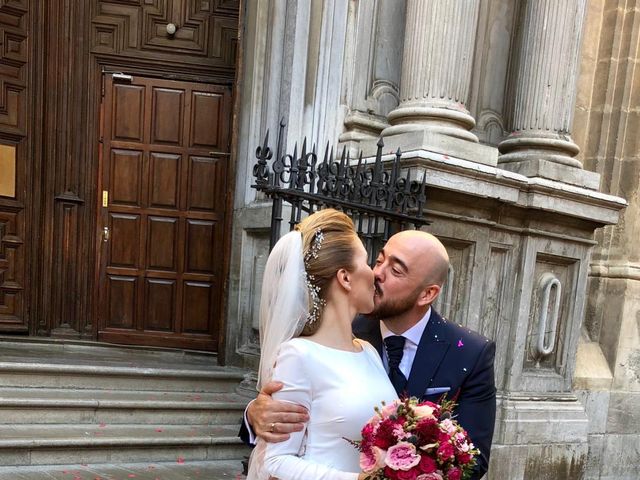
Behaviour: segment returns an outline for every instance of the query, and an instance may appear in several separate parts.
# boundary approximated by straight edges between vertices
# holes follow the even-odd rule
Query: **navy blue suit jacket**
[[[430,318],[420,341],[408,380],[407,393],[420,399],[437,402],[443,394],[426,395],[427,388],[450,387],[447,398],[452,399],[457,393],[457,420],[467,431],[471,439],[481,453],[477,460],[478,464],[472,478],[477,480],[487,471],[495,421],[496,403],[496,392],[494,374],[495,343],[480,335],[456,324],[443,319],[436,311],[432,309]],[[378,321],[361,316],[356,319],[353,325],[354,334],[372,344],[382,356],[382,339]]]

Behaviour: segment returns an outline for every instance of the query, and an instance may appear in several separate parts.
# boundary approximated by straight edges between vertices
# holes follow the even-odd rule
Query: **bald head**
[[[419,269],[424,278],[424,285],[435,284],[442,286],[447,278],[449,266],[449,257],[444,246],[436,237],[429,233],[417,230],[405,230],[394,235],[388,240],[387,245],[399,250],[412,266],[412,269]]]

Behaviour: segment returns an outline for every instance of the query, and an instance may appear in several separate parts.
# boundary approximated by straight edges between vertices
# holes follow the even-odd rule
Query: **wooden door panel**
[[[105,83],[105,119],[102,190],[107,190],[111,198],[108,205],[100,209],[101,220],[110,228],[110,237],[102,245],[100,282],[108,284],[101,290],[99,338],[106,341],[217,350],[222,296],[220,281],[225,263],[222,255],[224,235],[221,230],[225,217],[229,151],[230,90],[219,86],[137,77],[128,85],[116,84],[109,76]]]
[[[192,107],[191,124],[190,147],[211,149],[220,148],[221,141],[226,143],[225,135],[221,136],[218,128],[211,128],[220,124],[220,118],[223,113],[223,98],[219,95],[196,91],[192,93],[191,101]]]
[[[138,249],[140,234],[140,216],[128,214],[115,213],[111,215],[110,228],[110,235],[119,240],[114,242],[109,242],[110,247],[109,264],[115,267],[122,267],[136,269],[139,263],[138,261],[139,253]]]
[[[188,281],[184,285],[185,292],[183,304],[183,331],[187,333],[202,333],[206,331],[208,327],[205,319],[212,315],[213,287],[212,283]]]
[[[164,208],[170,208],[174,209],[178,207],[180,171],[181,155],[174,154],[155,152],[150,153],[150,197],[148,203],[149,207]]]
[[[141,184],[143,164],[143,152],[130,150],[117,149],[113,149],[111,153],[111,173],[110,177],[113,188],[111,192],[112,200],[113,204],[141,206]]]
[[[143,137],[145,112],[144,103],[146,87],[138,85],[128,85],[116,84],[114,90],[113,114],[112,119],[113,123],[112,128],[114,140],[143,142]]]
[[[210,221],[194,220],[187,220],[186,245],[186,272],[195,273],[214,274],[215,270],[213,259],[213,252],[216,247],[214,242],[215,234],[215,223]]]
[[[201,210],[215,212],[223,208],[224,200],[224,193],[223,186],[226,182],[226,158],[190,156],[189,161],[189,168],[188,199],[187,208],[191,210]]]
[[[146,279],[146,290],[145,295],[146,305],[145,307],[144,330],[151,330],[169,332],[175,331],[175,304],[176,286],[174,280],[154,279]]]
[[[147,236],[148,240],[146,264],[148,269],[157,270],[177,271],[176,259],[177,255],[177,218],[149,216],[148,221]]]
[[[153,134],[150,142],[156,144],[160,144],[181,145],[183,134],[184,102],[184,90],[164,88],[153,88],[153,114],[151,119],[152,123],[151,131]]]
[[[136,277],[115,276],[115,275],[108,278],[108,288],[109,308],[107,317],[109,322],[108,327],[113,328],[131,328],[135,325],[136,309],[137,284],[138,280]]]

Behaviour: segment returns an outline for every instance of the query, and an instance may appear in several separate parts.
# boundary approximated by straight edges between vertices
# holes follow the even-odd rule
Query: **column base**
[[[347,130],[340,135],[338,139],[341,146],[346,146],[352,156],[357,155],[359,151],[361,142],[372,141],[376,141],[384,129],[390,125],[377,117],[360,111],[353,111],[344,119],[344,124]]]
[[[392,126],[386,128],[382,133],[383,137],[405,133],[420,131],[426,131],[463,140],[477,144],[478,140],[477,136],[470,131],[475,125],[475,119],[465,110],[434,106],[406,106],[401,106],[389,113],[388,118],[389,122]]]
[[[503,162],[503,156],[498,158],[499,168],[521,174],[527,177],[538,177],[561,182],[593,190],[599,190],[600,176],[598,173],[589,171],[573,166],[563,164],[547,159],[541,158],[533,154],[529,157],[520,154],[518,161],[513,161]]]
[[[497,148],[480,144],[421,128],[417,130],[384,136],[384,153],[394,153],[399,147],[403,153],[413,151],[429,151],[455,158],[467,160],[490,166],[497,166],[498,153]],[[377,146],[375,142],[370,141],[360,144],[364,155],[375,155]]]

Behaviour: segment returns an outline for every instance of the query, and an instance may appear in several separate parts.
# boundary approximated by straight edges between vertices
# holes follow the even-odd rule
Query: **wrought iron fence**
[[[291,205],[288,222],[291,230],[302,218],[303,213],[311,213],[325,206],[342,210],[353,219],[358,234],[363,240],[372,260],[379,249],[393,233],[408,228],[419,228],[430,223],[422,214],[426,201],[426,171],[422,172],[422,178],[412,180],[411,169],[401,170],[401,152],[399,148],[392,161],[382,161],[383,139],[378,141],[375,159],[363,159],[362,151],[356,159],[351,158],[345,146],[338,158],[334,157],[334,149],[327,143],[320,161],[314,144],[309,150],[306,137],[299,148],[297,142],[292,153],[282,153],[285,122],[281,120],[278,132],[275,154],[269,143],[269,130],[266,134],[262,145],[257,147],[253,175],[255,182],[252,186],[272,199],[270,250],[279,237],[283,218],[283,201]]]

